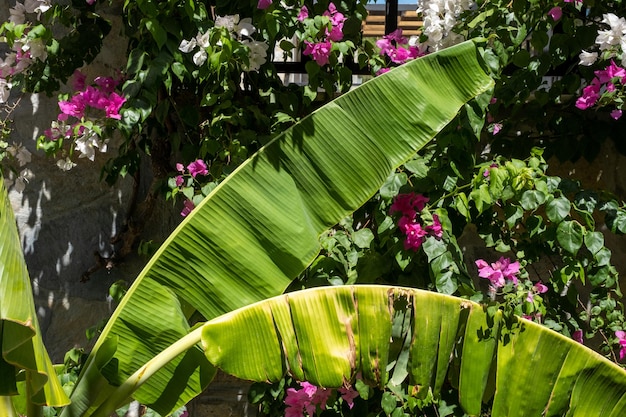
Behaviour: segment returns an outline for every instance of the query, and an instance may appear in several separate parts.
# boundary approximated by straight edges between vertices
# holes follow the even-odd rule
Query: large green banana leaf
[[[398,383],[406,378],[418,388],[417,397],[430,392],[437,398],[446,378],[458,389],[459,403],[468,415],[480,415],[483,401],[492,401],[492,417],[545,416],[617,417],[626,414],[626,371],[583,345],[528,320],[514,318],[504,320],[500,311],[489,312],[481,305],[459,298],[416,289],[367,285],[317,288],[282,295],[232,312],[206,323],[202,330],[202,342],[211,363],[227,372],[240,378],[258,381],[277,381],[287,373],[300,380],[324,387],[342,387],[361,370],[363,379],[382,387],[389,379],[399,376]],[[395,335],[393,328],[401,319],[404,332]],[[397,338],[403,348],[393,350],[393,344]],[[394,369],[388,373],[387,365],[395,361]]]
[[[129,399],[112,399],[114,388],[161,351],[188,333],[190,317],[195,311],[208,320],[241,307],[282,293],[293,278],[306,268],[319,252],[318,236],[372,197],[390,173],[429,141],[453,119],[463,104],[491,88],[492,82],[480,65],[475,44],[468,42],[405,65],[371,81],[331,102],[280,135],[241,166],[213,191],[172,234],[137,278],[99,338],[71,397],[72,404],[65,408],[63,416],[106,415],[107,410],[98,407],[106,400],[110,403]],[[196,346],[169,363],[136,391],[132,396],[164,415],[188,401],[206,387],[214,371],[206,360],[200,347]]]
[[[37,320],[30,281],[12,208],[4,184],[0,176],[0,345],[1,349],[0,362],[0,396],[16,396],[20,390],[24,399],[28,397],[29,401],[23,401],[17,409],[22,415],[26,412],[25,403],[60,406],[67,404],[69,400],[61,387],[43,343]],[[11,415],[13,407],[9,401],[3,401],[0,407],[0,415]]]

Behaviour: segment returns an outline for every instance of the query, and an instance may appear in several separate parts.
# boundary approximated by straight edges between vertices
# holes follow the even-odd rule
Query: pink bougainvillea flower
[[[426,231],[427,231],[429,235],[434,236],[438,238],[442,238],[443,232],[442,226],[437,215],[435,214],[431,217],[433,217],[433,224],[426,227]]]
[[[388,50],[387,55],[391,60],[393,62],[397,64],[400,64],[404,63],[410,59],[410,51],[402,47],[395,47],[395,48]]]
[[[75,70],[73,74],[73,89],[76,91],[82,91],[85,87],[86,76],[81,72],[79,70]]]
[[[96,0],[86,0],[86,2],[88,5],[92,5],[95,4]]]
[[[184,206],[180,214],[181,216],[185,217],[190,214],[193,209],[195,208],[195,205],[192,200],[188,200],[188,199],[184,201]]]
[[[577,342],[581,344],[583,344],[583,331],[579,329],[579,330],[574,331],[572,334],[572,339]]]
[[[194,178],[198,175],[203,175],[203,176],[208,174],[208,171],[206,163],[203,160],[199,159],[198,160],[191,162],[187,167],[187,168],[189,172]]]
[[[272,4],[272,0],[259,0],[257,6],[258,9],[262,9],[260,10],[266,9]]]
[[[410,193],[399,194],[394,200],[394,203],[391,205],[389,213],[392,214],[398,212],[405,216],[411,217],[415,216],[416,212],[421,212],[424,208],[429,199],[421,194],[417,194],[412,192]]]
[[[345,20],[347,20],[343,14],[339,12],[338,11],[333,2],[329,3],[328,10],[323,13],[323,17],[324,16],[330,17],[331,22],[333,26],[340,26],[342,27]]]
[[[341,26],[337,25],[338,26],[333,26],[330,32],[326,28],[325,33],[328,39],[335,42],[340,41],[342,40],[344,35],[342,31],[342,24]]]
[[[506,283],[507,280],[512,282],[516,286],[518,282],[517,276],[519,273],[519,262],[511,262],[511,260],[507,258],[501,257],[497,262],[489,264],[485,261],[481,259],[475,261],[475,263],[478,268],[479,277],[489,279],[493,287],[498,288],[503,287]]]
[[[303,417],[305,412],[310,416],[314,416],[318,405],[322,410],[326,409],[326,404],[332,390],[317,387],[307,382],[300,382],[302,389],[288,388],[286,394],[285,401],[284,401],[287,406],[285,410],[285,417]]]
[[[304,55],[310,55],[320,67],[329,63],[329,58],[331,51],[332,45],[330,41],[326,41],[315,43],[305,41],[306,45],[305,49],[303,52]]]
[[[184,181],[184,179],[182,175],[179,175],[175,177],[175,182],[177,187],[179,187],[183,185]]]
[[[626,76],[626,71],[624,68],[617,66],[612,59],[611,62],[604,70],[600,70],[594,71],[594,73],[600,83],[603,84],[607,83],[614,78],[618,77],[622,82]]]
[[[390,39],[384,36],[383,38],[376,41],[376,45],[381,51],[380,50],[380,55],[385,55],[390,49],[394,48],[394,46]]]
[[[548,291],[548,287],[542,283],[538,282],[533,285],[531,292],[529,290],[526,300],[531,303],[534,301],[534,294],[542,294]]]
[[[562,15],[562,11],[561,7],[557,6],[555,6],[548,12],[548,16],[549,16],[555,21],[557,21],[561,19]]]
[[[397,44],[406,44],[408,43],[408,39],[404,36],[403,35],[402,30],[403,29],[399,28],[384,36],[385,38],[395,42]]]
[[[297,17],[297,19],[301,22],[305,20],[305,19],[309,17],[308,10],[306,6],[302,6]]]
[[[397,64],[401,64],[413,59],[424,55],[417,46],[411,46],[407,49],[399,45],[408,44],[408,39],[402,35],[402,29],[396,29],[396,30],[384,36],[376,42],[377,47],[380,48],[380,55],[385,55],[389,57],[391,61]]]
[[[338,391],[343,399],[348,405],[350,409],[352,409],[354,405],[354,399],[358,397],[359,395],[358,391],[357,391],[351,387],[347,388],[339,388]]]
[[[618,120],[622,115],[622,110],[618,109],[613,109],[610,114],[613,119]]]
[[[75,117],[79,119],[83,117],[85,109],[85,104],[80,100],[74,100],[74,98],[69,101],[60,101],[58,104],[62,114]]]
[[[491,126],[493,126],[493,132],[492,130],[493,135],[497,135],[501,130],[503,126],[502,123],[495,123]]]
[[[626,355],[626,332],[619,330],[620,331],[615,331],[615,335],[618,339],[619,345],[620,343],[620,350],[619,354],[620,360],[623,360]]]
[[[377,76],[381,75],[390,71],[390,68],[382,68],[376,72],[376,76]]]
[[[85,89],[72,98],[75,100],[79,100],[88,106],[103,110],[108,103],[108,101],[104,93],[98,89],[92,86],[87,86]]]
[[[402,217],[398,223],[399,228],[401,229],[406,236],[404,243],[404,250],[410,250],[417,251],[421,246],[425,238],[428,234],[427,230],[424,229],[420,223],[406,217]]]
[[[176,170],[179,172],[184,173],[185,168],[183,164],[181,163],[176,163]]]
[[[536,293],[541,294],[545,293],[548,291],[548,287],[542,283],[540,282],[538,282],[534,284],[533,288]]]
[[[420,47],[414,46],[410,46],[409,49],[409,58],[411,59],[413,59],[427,55],[418,48]]]
[[[126,102],[126,98],[121,96],[116,93],[111,93],[108,98],[108,101],[105,106],[106,115],[108,118],[117,119],[117,120],[121,119],[121,114],[120,116],[119,111],[124,103]]]
[[[101,91],[107,94],[108,94],[112,93],[119,83],[119,82],[111,77],[98,77],[94,79],[94,83],[99,86]]]
[[[490,172],[492,168],[497,168],[499,164],[493,163],[483,172],[483,177],[488,178],[490,177]]]
[[[600,94],[601,84],[597,78],[594,78],[591,83],[591,84],[583,88],[583,92],[582,96],[578,98],[575,104],[576,107],[582,110],[584,110],[594,105],[598,101]]]

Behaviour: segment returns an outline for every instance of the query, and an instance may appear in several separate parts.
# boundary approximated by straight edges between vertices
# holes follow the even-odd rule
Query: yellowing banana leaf
[[[341,387],[353,380],[360,370],[364,379],[382,387],[393,374],[404,372],[409,383],[418,387],[417,397],[429,392],[437,397],[446,378],[458,389],[459,403],[468,415],[480,415],[483,400],[492,402],[491,416],[561,416],[600,417],[624,415],[626,400],[626,371],[583,345],[528,320],[513,318],[504,322],[500,311],[490,315],[484,306],[459,298],[410,288],[367,285],[316,288],[278,296],[232,312],[206,323],[202,330],[202,342],[210,363],[237,377],[257,381],[277,381],[286,374],[322,387]],[[399,316],[410,321],[405,339],[411,348],[408,360],[403,362],[389,352],[395,338],[390,336]],[[495,374],[495,388],[488,388],[486,377]],[[396,365],[390,373],[386,366],[394,361]]]
[[[3,182],[0,177],[0,345],[1,349],[0,362],[0,396],[21,397],[20,401],[9,401],[5,399],[0,406],[4,411],[0,410],[0,414],[5,413],[10,415],[9,404],[18,405],[18,411],[22,414],[26,413],[25,404],[31,403],[41,405],[61,406],[67,404],[69,400],[62,389],[43,343],[37,320],[30,281],[12,208]]]
[[[196,311],[208,320],[241,307],[282,293],[293,278],[306,268],[319,252],[319,235],[372,197],[391,172],[410,157],[456,116],[459,108],[472,98],[490,89],[493,82],[481,68],[474,43],[469,42],[414,61],[373,80],[331,102],[280,135],[241,166],[212,192],[172,234],[137,278],[104,330],[71,397],[73,404],[65,409],[63,416],[107,415],[106,407],[98,409],[106,399],[110,403],[127,400],[128,390],[117,400],[111,398],[114,388],[161,351],[188,333],[190,315]],[[197,346],[171,362],[136,391],[133,397],[164,415],[190,400],[209,383],[213,370]],[[109,339],[115,339],[116,349],[100,352]]]

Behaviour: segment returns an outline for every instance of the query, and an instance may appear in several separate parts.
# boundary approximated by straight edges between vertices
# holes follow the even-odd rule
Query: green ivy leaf
[[[384,220],[379,224],[378,228],[377,233],[380,234],[392,228],[394,224],[393,218],[389,216],[385,216]]]
[[[604,235],[600,232],[596,231],[592,231],[587,233],[584,237],[584,241],[585,245],[590,252],[595,255],[604,245]]]
[[[618,233],[622,234],[626,233],[626,214],[623,210],[619,209],[615,211],[612,210],[607,213],[606,220],[607,225],[613,233]]]
[[[401,407],[397,407],[391,414],[391,417],[405,417],[406,415]]]
[[[388,415],[390,415],[396,408],[397,401],[393,394],[391,392],[385,391],[382,396],[381,405],[382,408],[384,412]]]
[[[428,176],[429,167],[425,159],[420,158],[418,159],[414,159],[409,161],[405,163],[404,168],[411,172],[415,177],[420,179]]]
[[[156,42],[159,49],[161,49],[165,44],[167,40],[167,34],[165,30],[159,23],[158,19],[150,19],[145,21],[145,25],[148,30],[152,35]]]
[[[570,213],[571,205],[570,201],[566,197],[560,196],[562,197],[555,198],[548,202],[546,206],[546,213],[550,221],[556,223],[563,221]]]
[[[374,236],[371,230],[367,228],[363,228],[353,233],[352,237],[354,242],[356,246],[362,249],[369,248],[374,238]]]
[[[470,194],[470,199],[474,202],[477,209],[479,213],[482,213],[486,206],[490,206],[493,202],[487,185],[483,183],[478,189],[474,189]]]
[[[454,204],[456,209],[460,215],[464,216],[467,221],[470,221],[471,218],[468,199],[465,193],[458,193],[454,198]]]
[[[599,266],[610,266],[611,251],[607,248],[606,247],[602,247],[598,252],[594,254],[594,258]]]
[[[523,210],[520,206],[514,205],[509,205],[505,207],[504,213],[505,211],[506,222],[509,228],[512,229],[523,216]]]
[[[520,202],[521,206],[526,210],[533,210],[537,209],[540,205],[544,203],[546,199],[546,194],[540,191],[536,190],[526,190],[522,195]]]
[[[557,228],[557,242],[568,252],[575,255],[582,246],[583,242],[584,227],[576,221],[565,221],[559,224]]]
[[[404,173],[397,173],[393,172],[387,179],[380,189],[380,194],[382,198],[386,199],[390,199],[398,195],[400,188],[407,183],[407,175]]]
[[[368,400],[369,398],[370,388],[363,380],[359,379],[357,379],[355,383],[355,388],[359,394],[360,397],[364,400]]]
[[[545,231],[545,227],[543,223],[543,217],[539,216],[533,215],[526,220],[525,225],[531,237],[538,235],[544,231]]]

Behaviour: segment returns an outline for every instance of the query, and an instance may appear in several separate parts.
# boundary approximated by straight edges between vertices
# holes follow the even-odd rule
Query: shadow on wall
[[[96,325],[109,316],[113,307],[107,296],[110,285],[119,280],[131,282],[147,260],[134,255],[109,271],[98,264],[97,253],[106,258],[112,254],[115,248],[111,241],[124,225],[133,190],[133,178],[122,179],[114,188],[100,181],[100,170],[110,155],[97,152],[95,161],[73,158],[78,165],[66,173],[57,167],[55,158],[50,158],[36,148],[36,138],[44,132],[57,117],[59,110],[56,98],[43,95],[20,94],[13,92],[11,100],[19,99],[19,104],[12,115],[13,123],[9,143],[21,144],[32,154],[30,162],[20,168],[30,170],[33,174],[22,193],[13,185],[7,188],[15,214],[32,283],[38,316],[46,345],[54,362],[62,362],[65,352],[75,346],[86,346],[85,329]],[[114,75],[116,70],[123,67],[126,47],[123,38],[118,36],[121,28],[119,14],[112,10],[110,16],[113,27],[98,58],[87,68],[83,69],[89,80],[99,75]],[[164,204],[163,210],[157,210],[146,238],[161,240],[172,231],[179,219],[169,213]],[[9,20],[8,8],[0,8],[0,21]],[[80,282],[87,271],[92,272],[88,281]],[[109,153],[115,152],[115,146],[109,146]],[[15,173],[6,176],[15,180]],[[0,59],[5,52],[0,50]]]

